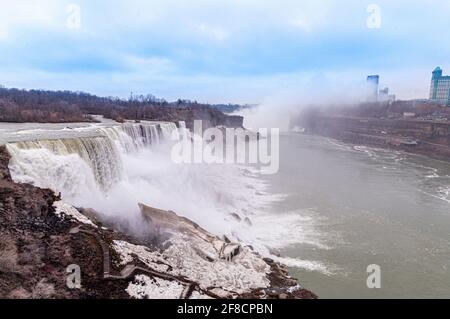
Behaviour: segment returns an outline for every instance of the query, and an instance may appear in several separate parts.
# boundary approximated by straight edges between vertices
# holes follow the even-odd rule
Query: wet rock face
[[[70,229],[74,225],[74,221],[56,216],[53,204],[60,199],[51,190],[38,188],[28,184],[18,184],[11,181],[8,169],[9,155],[5,148],[1,146],[0,153],[0,224],[0,298],[81,298],[87,293],[81,290],[71,290],[67,288],[65,281],[67,276],[66,267],[71,264],[77,263],[84,269],[89,271],[93,268],[98,268],[96,272],[101,271],[101,263],[96,264],[95,253],[98,244],[86,238],[76,237],[70,234]],[[89,296],[114,297],[114,294],[98,294],[95,289]],[[85,251],[94,251],[88,255],[82,256]],[[89,284],[89,276],[86,276],[85,284]]]
[[[8,167],[10,157],[4,146],[0,146],[0,180],[12,181],[11,180],[11,176]]]
[[[79,210],[62,202],[51,190],[38,188],[28,184],[18,184],[11,181],[8,168],[9,156],[5,148],[0,146],[0,298],[195,298],[316,298],[314,294],[301,288],[295,280],[289,277],[286,268],[268,259],[264,259],[247,247],[218,238],[191,221],[176,214],[141,205],[142,213],[152,232],[157,231],[161,246],[153,245],[154,239],[144,236],[135,236],[124,228],[120,232],[114,223],[102,224],[102,217],[93,210]],[[80,270],[80,286],[72,290],[67,284],[69,265],[77,265]]]
[[[37,188],[27,184],[17,184],[12,182],[8,167],[10,157],[4,146],[0,146],[0,211],[2,218],[6,218],[12,220],[19,218],[25,218],[27,214],[30,215],[26,218],[32,219],[42,215],[46,215],[54,210],[52,208],[53,201],[57,199],[57,196],[50,190]]]
[[[64,294],[58,294],[58,290],[61,280],[55,280],[63,270],[61,263],[65,261],[61,254],[60,250],[64,251],[64,234],[67,229],[67,224],[61,221],[53,212],[52,203],[59,198],[50,190],[36,188],[31,185],[13,183],[10,178],[8,168],[9,156],[4,147],[0,147],[0,172],[2,179],[0,179],[0,232],[1,236],[0,245],[0,297],[9,298],[24,298],[41,297],[50,298],[59,295],[64,298]]]

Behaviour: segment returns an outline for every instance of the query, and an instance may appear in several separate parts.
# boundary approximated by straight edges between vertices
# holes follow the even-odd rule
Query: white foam
[[[120,179],[112,184],[106,191],[100,188],[92,166],[77,154],[56,152],[46,148],[28,149],[16,149],[13,144],[8,146],[13,156],[10,167],[14,179],[21,182],[31,182],[38,186],[51,188],[62,193],[63,199],[75,206],[89,207],[106,214],[128,218],[132,223],[140,213],[137,203],[141,203],[167,210],[172,210],[196,222],[213,233],[233,237],[253,246],[267,256],[271,256],[271,248],[279,249],[295,244],[309,244],[321,249],[330,249],[324,243],[315,226],[316,217],[306,211],[271,213],[271,207],[274,203],[285,200],[287,194],[271,194],[270,185],[260,178],[261,171],[254,167],[232,165],[176,164],[170,159],[170,144],[160,143],[149,146],[141,142],[134,142],[131,137],[119,129],[109,130],[102,129],[103,133],[115,143],[121,171]],[[297,266],[322,271],[326,271],[312,262],[298,260]],[[251,220],[252,226],[229,217],[231,213],[237,213],[243,218],[247,217]],[[137,134],[136,127],[131,127],[129,134]],[[81,130],[90,130],[98,124]],[[112,164],[105,160],[101,161],[106,165]]]
[[[433,194],[423,191],[420,191],[424,194],[437,199],[441,200],[445,202],[450,203],[450,199],[445,198],[445,197]]]
[[[309,271],[314,271],[319,272],[326,275],[333,275],[335,272],[331,269],[332,267],[326,265],[320,262],[316,261],[304,260],[296,258],[286,257],[280,257],[274,256],[271,258],[276,261],[289,267],[303,269]]]

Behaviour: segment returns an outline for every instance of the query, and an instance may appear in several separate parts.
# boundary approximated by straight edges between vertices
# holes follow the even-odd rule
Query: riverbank
[[[297,281],[289,276],[285,267],[267,258],[263,258],[250,247],[230,242],[225,238],[220,238],[206,231],[186,218],[182,218],[172,212],[157,210],[141,204],[143,232],[139,234],[128,231],[125,223],[110,220],[90,209],[77,209],[61,201],[59,196],[49,189],[43,189],[27,184],[15,183],[12,179],[8,167],[10,156],[4,146],[0,146],[0,297],[5,298],[302,298],[317,298],[314,294],[302,288]],[[81,271],[77,277],[77,268]]]
[[[450,122],[441,122],[427,121],[412,119],[384,119],[365,117],[358,117],[335,115],[317,114],[300,119],[300,125],[305,128],[305,132],[309,134],[318,135],[333,138],[348,143],[396,150],[414,154],[424,155],[431,158],[449,162],[450,160]]]

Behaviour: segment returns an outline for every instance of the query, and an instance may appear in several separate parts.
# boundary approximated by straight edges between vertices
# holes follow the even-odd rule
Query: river
[[[326,271],[311,271],[306,269],[292,268],[291,273],[302,280],[303,285],[323,298],[449,298],[450,291],[450,164],[418,156],[387,150],[348,145],[325,138],[296,134],[281,136],[280,147],[280,170],[278,174],[267,177],[272,192],[288,194],[285,200],[273,204],[271,208],[276,213],[296,211],[308,221],[308,235],[303,242],[285,247],[280,253],[292,257],[315,261],[325,266]],[[381,288],[369,289],[366,284],[367,266],[373,264],[379,265],[381,270]]]
[[[94,124],[0,124],[0,138],[7,142],[13,157],[10,167],[14,180],[21,182],[29,182],[61,192],[64,200],[74,205],[94,208],[106,214],[131,220],[139,213],[137,203],[141,202],[163,209],[170,209],[193,220],[216,234],[224,234],[248,243],[269,256],[284,262],[289,266],[291,274],[299,279],[302,285],[324,298],[448,298],[450,294],[450,164],[418,156],[391,151],[344,144],[330,139],[294,133],[282,134],[280,138],[280,171],[272,175],[260,175],[251,167],[234,166],[178,165],[170,161],[169,150],[161,141],[175,128],[174,124],[149,122],[142,127],[138,124],[128,124],[127,128],[110,123]],[[381,288],[369,289],[366,284],[368,265],[377,264],[381,270]],[[229,214],[237,213],[243,218],[248,217],[249,222],[238,221]],[[31,143],[22,141],[46,138],[51,140]]]

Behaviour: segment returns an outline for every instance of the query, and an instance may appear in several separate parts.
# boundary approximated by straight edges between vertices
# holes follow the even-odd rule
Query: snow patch
[[[156,251],[150,251],[147,247],[143,246],[135,245],[125,241],[114,240],[112,246],[113,249],[118,253],[121,260],[120,264],[125,265],[133,262],[134,258],[132,257],[135,256],[150,268],[156,271],[166,273],[170,267],[170,264],[167,262],[162,254]]]
[[[185,287],[177,282],[175,281],[170,281],[155,277],[151,278],[145,275],[136,275],[134,281],[129,283],[128,288],[127,286],[126,291],[132,298],[141,299],[176,299],[180,298]]]
[[[92,221],[72,206],[62,201],[56,201],[58,202],[54,202],[53,206],[54,206],[56,210],[55,212],[59,217],[63,217],[64,215],[69,216],[82,223],[93,226],[93,227],[97,227]]]
[[[232,259],[220,259],[220,253],[212,243],[190,236],[178,235],[169,239],[166,243],[170,247],[162,252],[150,251],[147,247],[135,245],[124,241],[114,241],[112,247],[119,254],[122,266],[131,263],[134,256],[151,269],[178,277],[183,277],[191,281],[197,282],[201,290],[209,290],[222,297],[245,293],[255,289],[268,287],[270,283],[266,275],[271,271],[269,265],[259,256],[246,247],[241,248],[239,254]]]
[[[191,299],[213,299],[210,296],[203,294],[197,291],[193,291],[190,297],[188,298]]]

